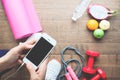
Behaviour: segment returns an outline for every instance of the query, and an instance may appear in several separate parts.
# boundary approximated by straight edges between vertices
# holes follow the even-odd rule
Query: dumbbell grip
[[[73,80],[79,80],[76,75],[72,68],[69,66],[67,66],[67,69],[69,73]]]
[[[88,80],[85,78],[85,77],[81,79],[83,80]]]
[[[91,57],[91,55],[88,59],[87,66],[90,68],[92,68],[94,63],[94,57]]]
[[[99,80],[100,76],[98,73],[96,76],[91,79],[92,80]]]
[[[67,73],[65,74],[66,80],[72,80],[72,79],[69,73]]]

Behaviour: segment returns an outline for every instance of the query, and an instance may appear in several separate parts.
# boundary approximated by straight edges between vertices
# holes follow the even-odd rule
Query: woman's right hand
[[[30,74],[30,80],[44,80],[46,72],[47,64],[48,63],[47,60],[47,58],[39,67],[37,71],[35,71],[35,70],[31,64],[32,63],[28,63],[27,62],[26,67]]]

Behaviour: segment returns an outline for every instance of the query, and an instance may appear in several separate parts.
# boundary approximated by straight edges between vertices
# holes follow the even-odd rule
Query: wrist
[[[3,71],[8,68],[8,66],[5,58],[3,57],[1,57],[0,60],[0,72]]]

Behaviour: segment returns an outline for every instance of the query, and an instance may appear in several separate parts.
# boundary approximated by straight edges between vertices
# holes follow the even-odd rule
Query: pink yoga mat
[[[36,12],[35,14],[35,10],[34,8],[31,0],[30,1],[30,3],[28,0],[24,1],[26,0],[22,1],[24,0],[2,0],[2,3],[6,14],[10,25],[12,31],[15,39],[22,39],[28,37],[32,34],[36,32],[42,31],[42,29],[40,25],[40,23],[38,19]]]
[[[34,32],[38,32],[43,30],[42,29],[38,16],[35,14],[37,14],[33,4],[32,0],[22,0],[24,5],[25,10],[26,8],[27,14],[32,25],[32,28]]]

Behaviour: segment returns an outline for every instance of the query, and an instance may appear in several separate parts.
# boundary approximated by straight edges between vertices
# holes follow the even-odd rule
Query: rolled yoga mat
[[[43,30],[42,29],[42,28],[38,17],[33,4],[32,0],[22,0],[24,5],[24,9],[25,8],[30,21],[32,25],[32,28],[31,28],[34,32],[35,33]]]
[[[8,21],[9,23],[14,36],[14,37],[16,40],[21,39],[28,37],[34,33],[37,32],[42,31],[42,27],[40,25],[39,21],[37,17],[37,13],[36,15],[35,10],[33,6],[32,1],[29,2],[28,0],[24,1],[26,0],[22,1],[24,0],[2,0],[2,2],[6,15],[8,19]],[[31,16],[33,17],[30,17]]]

